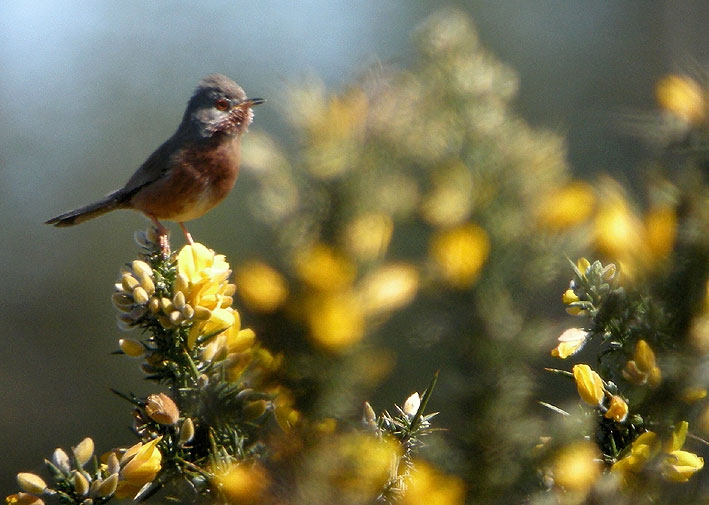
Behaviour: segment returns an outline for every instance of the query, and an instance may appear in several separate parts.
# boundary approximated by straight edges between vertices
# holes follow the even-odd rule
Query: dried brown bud
[[[146,401],[145,412],[152,420],[160,424],[169,425],[175,424],[179,419],[179,410],[176,404],[170,397],[163,393],[158,394],[149,395]]]

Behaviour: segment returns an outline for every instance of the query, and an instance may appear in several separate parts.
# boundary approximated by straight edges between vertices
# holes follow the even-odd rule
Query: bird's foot
[[[153,216],[149,216],[153,222],[157,231],[158,238],[160,249],[164,258],[168,258],[171,252],[170,248],[169,239],[169,231]]]
[[[186,240],[189,245],[194,245],[194,241],[191,235],[186,228],[184,224],[185,223],[179,222],[179,224],[182,230]]]
[[[159,236],[159,243],[161,252],[164,258],[166,259],[170,256],[171,252],[168,234],[166,233],[159,233],[158,238]]]

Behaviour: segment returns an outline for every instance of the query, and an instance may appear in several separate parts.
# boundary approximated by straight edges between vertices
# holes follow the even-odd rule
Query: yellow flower
[[[418,289],[419,279],[418,270],[412,265],[400,263],[381,266],[367,275],[361,282],[358,291],[363,310],[368,315],[377,314],[395,310],[408,304],[414,297]]]
[[[579,328],[570,328],[563,332],[558,338],[559,343],[556,348],[551,351],[551,355],[559,358],[564,359],[578,352],[584,345],[589,335],[587,332]]]
[[[437,232],[434,236],[430,245],[429,254],[447,282],[456,288],[465,289],[473,285],[489,254],[490,248],[490,243],[487,233],[480,227],[472,223],[468,223],[451,229]]]
[[[667,455],[663,462],[662,475],[666,480],[673,482],[684,482],[688,481],[690,477],[703,468],[704,464],[704,459],[693,453],[681,450],[677,450]]]
[[[585,222],[591,214],[595,202],[595,198],[592,187],[588,184],[580,181],[574,181],[544,197],[537,211],[538,221],[541,227],[554,231],[561,231]]]
[[[236,280],[239,287],[239,294],[245,305],[252,310],[267,313],[273,312],[284,303],[288,295],[288,287],[284,278],[278,271],[261,261],[251,261],[238,268],[236,272]]]
[[[464,482],[458,477],[442,474],[424,461],[418,460],[414,462],[413,469],[409,475],[404,493],[401,499],[402,505],[463,505],[465,496]]]
[[[44,505],[44,501],[40,498],[36,496],[29,493],[21,492],[7,496],[5,500],[6,505]]]
[[[595,241],[598,250],[609,257],[632,265],[638,257],[643,244],[642,222],[631,209],[624,197],[619,190],[612,189],[599,204],[599,208],[594,221]]]
[[[580,301],[580,299],[575,293],[572,289],[567,289],[562,295],[562,302],[567,305],[573,303]]]
[[[401,454],[399,444],[387,438],[380,439],[370,435],[361,433],[351,433],[333,439],[328,445],[327,452],[333,459],[328,466],[328,479],[332,485],[347,497],[342,503],[367,503],[373,500],[392,476]]]
[[[662,476],[667,480],[674,482],[685,482],[695,473],[703,468],[704,462],[702,458],[693,453],[681,450],[685,442],[688,429],[688,422],[682,420],[673,432],[664,449],[667,454],[663,459],[662,466]]]
[[[689,404],[693,404],[700,400],[704,399],[707,395],[707,389],[700,387],[687,387],[682,391],[681,396],[682,401]]]
[[[624,480],[628,479],[631,473],[637,473],[641,471],[647,462],[656,456],[659,452],[661,448],[661,444],[657,438],[657,434],[651,431],[646,431],[634,440],[628,453],[611,467],[611,471],[620,475]]]
[[[342,352],[359,342],[363,338],[365,328],[364,313],[357,297],[350,293],[346,292],[315,296],[306,302],[306,319],[310,332],[310,336],[317,345],[331,352]]]
[[[344,289],[350,286],[356,274],[356,267],[341,254],[326,244],[320,242],[295,257],[295,269],[297,274],[309,287],[321,291],[332,291]]]
[[[687,76],[669,75],[664,77],[657,83],[655,92],[657,101],[660,107],[679,119],[691,124],[701,124],[705,117],[706,111],[706,104],[704,91],[700,85],[694,80]]]
[[[199,322],[195,322],[189,331],[187,344],[190,349],[193,348],[199,336],[217,334],[219,335],[227,330],[239,332],[240,326],[240,316],[238,312],[230,307],[226,308],[216,308],[212,310],[209,319]]]
[[[602,404],[605,396],[603,382],[600,376],[586,364],[576,364],[572,370],[576,383],[578,392],[581,398],[587,403],[593,406],[598,406]]]
[[[645,221],[646,239],[649,251],[653,259],[662,259],[668,256],[674,246],[676,236],[677,220],[674,208],[667,206],[657,206],[650,209],[645,217]]]
[[[266,492],[270,484],[270,480],[265,469],[257,464],[235,463],[218,463],[212,470],[213,474],[210,480],[212,485],[227,501],[231,505],[257,505],[262,503]]]
[[[591,265],[589,261],[589,260],[584,257],[582,257],[577,260],[576,265],[576,266],[579,271],[584,277],[586,276],[586,272]]]
[[[200,243],[183,246],[178,255],[177,262],[178,277],[176,281],[176,290],[184,292],[185,301],[196,310],[198,306],[210,309],[230,307],[232,303],[232,296],[235,291],[235,286],[227,282],[231,272],[230,267],[223,255],[218,255]]]
[[[119,481],[115,496],[119,498],[133,498],[143,486],[149,482],[153,481],[161,469],[162,459],[162,455],[157,445],[162,439],[162,435],[145,444],[140,442],[128,449],[120,458],[121,468],[119,475]]]
[[[600,475],[602,466],[600,452],[594,443],[585,441],[573,443],[561,449],[554,458],[553,471],[555,484],[570,492],[576,493],[585,496]]]
[[[626,483],[632,475],[641,471],[651,459],[655,458],[662,448],[661,463],[660,469],[662,477],[666,480],[673,482],[685,482],[695,473],[703,468],[704,462],[702,458],[693,453],[681,450],[684,444],[688,430],[688,425],[687,421],[681,421],[662,447],[654,432],[646,432],[641,435],[632,443],[629,453],[613,465],[611,470],[618,473]]]
[[[604,416],[609,419],[612,419],[620,423],[624,422],[628,415],[629,409],[627,403],[623,399],[623,398],[617,395],[613,395],[611,398],[609,407]]]

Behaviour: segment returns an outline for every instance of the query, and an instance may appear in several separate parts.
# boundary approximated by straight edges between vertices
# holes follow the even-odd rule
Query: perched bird
[[[96,202],[59,215],[45,222],[57,226],[72,226],[116,209],[133,209],[141,212],[151,219],[157,228],[163,252],[169,251],[166,229],[159,220],[178,221],[188,243],[194,242],[183,222],[200,217],[224,199],[233,187],[239,171],[241,135],[246,131],[253,118],[252,107],[266,101],[260,98],[247,98],[242,88],[224,75],[212,74],[201,80],[190,100],[177,131],[142,164],[124,186]]]

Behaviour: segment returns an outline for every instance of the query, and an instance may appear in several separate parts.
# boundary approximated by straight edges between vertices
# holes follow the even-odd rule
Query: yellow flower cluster
[[[305,321],[312,341],[321,348],[331,352],[343,352],[361,340],[365,333],[367,318],[394,310],[407,304],[412,300],[418,290],[419,276],[416,268],[405,263],[391,263],[381,265],[356,282],[357,270],[356,264],[341,252],[324,243],[317,243],[299,254],[295,259],[295,271],[308,288],[303,305]]]
[[[233,462],[217,462],[211,469],[210,485],[226,503],[230,505],[258,505],[262,503],[266,492],[270,484],[270,480],[266,471],[263,467],[255,463]]]
[[[247,308],[257,312],[272,313],[284,304],[288,296],[288,288],[285,278],[275,269],[262,261],[251,261],[241,265],[236,271],[235,275],[239,290],[239,294]]]
[[[560,232],[586,222],[594,211],[595,197],[592,187],[587,183],[579,181],[574,181],[544,196],[537,210],[537,221],[542,229]]]
[[[238,312],[231,308],[233,301],[232,296],[236,290],[235,285],[228,282],[231,270],[223,255],[218,255],[200,243],[195,243],[183,247],[177,255],[177,275],[174,288],[174,298],[179,298],[179,307],[175,305],[176,311],[189,307],[188,312],[203,314],[190,328],[187,344],[190,349],[194,347],[198,337],[202,335],[216,335],[227,330],[232,338],[238,338],[238,332],[240,328]]]
[[[125,450],[115,450],[101,456],[101,464],[94,475],[84,468],[94,456],[94,441],[88,437],[72,448],[72,459],[60,448],[56,449],[51,460],[57,479],[64,481],[63,492],[75,495],[85,502],[104,501],[113,496],[120,498],[134,498],[144,486],[156,478],[162,468],[162,455],[157,446],[163,438],[158,437],[146,443],[140,442]],[[20,473],[17,477],[18,486],[24,491],[6,497],[7,505],[43,505],[43,500],[35,495],[54,494],[55,490],[50,490],[42,478],[32,473]]]
[[[629,408],[626,402],[621,396],[611,394],[607,391],[603,380],[598,373],[593,370],[586,364],[577,364],[572,368],[573,375],[576,383],[579,396],[588,404],[595,407],[600,407],[606,418],[615,420],[617,422],[621,423],[625,421],[628,414]],[[610,398],[608,407],[604,406],[606,397]]]
[[[627,454],[612,465],[611,470],[627,483],[631,481],[633,475],[638,473],[659,456],[661,476],[666,480],[673,482],[686,482],[697,472],[703,468],[704,460],[695,454],[687,451],[681,450],[684,444],[688,430],[688,425],[687,421],[682,421],[675,429],[668,440],[663,445],[655,432],[647,431],[636,438]]]
[[[413,469],[406,480],[406,487],[401,499],[402,505],[463,505],[465,497],[465,490],[463,482],[460,478],[443,474],[424,461],[419,460],[414,462]]]
[[[350,433],[335,438],[328,445],[327,451],[331,457],[327,471],[327,479],[330,486],[342,494],[344,503],[369,503],[373,501],[388,482],[396,478],[396,471],[401,454],[401,446],[396,442],[387,438],[379,439],[365,433]]]
[[[435,265],[445,280],[454,287],[464,289],[471,287],[475,282],[490,252],[490,241],[485,230],[473,223],[468,223],[456,227],[436,232],[431,242],[429,253]]]
[[[146,443],[139,442],[121,453],[117,451],[109,453],[105,456],[107,466],[118,470],[119,479],[116,491],[116,498],[133,498],[145,484],[153,481],[162,468],[162,454],[157,446],[163,438],[159,436]]]
[[[569,493],[582,498],[586,496],[601,473],[602,465],[600,452],[594,443],[587,441],[573,442],[559,450],[554,458],[552,468],[554,483]]]
[[[599,199],[598,208],[594,218],[594,242],[599,252],[618,262],[622,267],[626,275],[631,277],[640,271],[651,267],[659,261],[667,257],[674,247],[677,226],[675,209],[670,203],[659,203],[650,208],[644,217],[635,212],[617,183],[608,179],[602,182],[602,198]]]
[[[657,83],[655,91],[658,104],[665,111],[672,116],[691,125],[697,125],[702,123],[706,117],[707,109],[707,102],[705,93],[701,86],[695,80],[688,76],[672,75],[668,75],[663,78]]]

